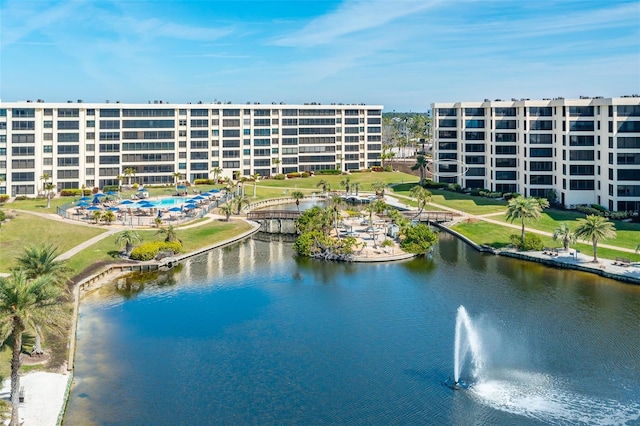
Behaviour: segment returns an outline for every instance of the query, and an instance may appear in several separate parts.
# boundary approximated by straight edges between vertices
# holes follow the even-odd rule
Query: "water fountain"
[[[467,388],[468,384],[460,378],[461,371],[464,366],[467,359],[470,360],[472,369],[471,374],[473,378],[477,378],[484,363],[480,336],[475,327],[465,308],[461,304],[457,311],[455,333],[454,358],[454,374],[453,381],[449,380],[443,384],[455,390]]]

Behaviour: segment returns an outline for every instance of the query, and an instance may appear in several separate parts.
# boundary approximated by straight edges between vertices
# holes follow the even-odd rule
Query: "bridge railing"
[[[296,211],[288,210],[258,210],[254,211],[247,212],[247,219],[252,220],[275,219],[298,219],[301,213]]]

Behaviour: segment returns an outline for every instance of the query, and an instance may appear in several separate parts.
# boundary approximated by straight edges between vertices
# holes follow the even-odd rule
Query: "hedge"
[[[341,174],[341,171],[337,169],[328,169],[326,170],[319,170],[314,172],[315,174],[320,175],[337,175]]]
[[[130,258],[134,260],[147,261],[154,259],[159,252],[170,250],[174,253],[179,253],[182,248],[182,243],[178,241],[173,242],[156,241],[144,243],[134,248],[131,253]]]
[[[10,197],[8,194],[0,194],[0,203],[3,203],[7,201]]]

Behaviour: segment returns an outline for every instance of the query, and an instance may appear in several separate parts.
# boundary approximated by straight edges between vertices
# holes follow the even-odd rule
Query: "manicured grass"
[[[470,214],[479,215],[489,214],[506,211],[506,203],[505,201],[476,196],[472,196],[449,191],[427,188],[432,194],[432,202],[437,204],[463,211]],[[409,196],[411,188],[417,184],[417,182],[404,184],[394,186],[394,192]]]
[[[50,203],[51,207],[47,209],[47,200],[43,198],[33,199],[19,200],[9,203],[3,203],[0,207],[4,210],[18,209],[19,210],[31,211],[41,213],[56,213],[58,207],[70,202],[78,198],[68,197],[53,198]]]
[[[345,189],[339,183],[349,177],[351,184],[356,183],[360,184],[359,191],[371,191],[371,183],[378,181],[382,181],[388,183],[395,183],[403,181],[416,181],[415,176],[399,172],[366,172],[364,173],[353,173],[349,175],[317,175],[306,178],[295,178],[283,180],[268,179],[257,182],[259,187],[267,187],[295,189],[313,189],[315,192],[323,190],[316,185],[322,180],[327,181],[330,185],[332,191],[341,191]],[[248,182],[245,192],[252,195],[252,183]]]
[[[521,231],[506,227],[481,221],[475,222],[471,222],[463,222],[455,225],[451,228],[469,238],[476,243],[481,245],[486,244],[496,248],[506,248],[510,243],[510,235],[515,234],[519,235]],[[605,259],[614,259],[618,257],[628,258],[634,262],[640,261],[640,255],[601,247],[599,245],[598,250],[598,257]],[[582,254],[589,256],[593,256],[593,250],[592,245],[579,242],[571,245],[572,248],[580,250]],[[538,235],[544,243],[545,247],[556,248],[561,248],[562,244],[558,241],[553,241],[552,237]],[[607,242],[612,242],[613,240]]]
[[[15,265],[15,258],[23,252],[24,247],[34,244],[50,243],[58,248],[57,254],[61,254],[89,239],[106,231],[105,229],[76,225],[69,221],[55,221],[22,212],[15,212],[15,218],[3,223],[0,232],[0,272],[8,272]]]
[[[539,221],[526,221],[525,224],[526,229],[534,229],[553,233],[560,223],[565,222],[569,225],[571,229],[575,229],[578,225],[577,219],[586,218],[585,214],[579,212],[548,209],[543,212]],[[616,238],[601,242],[603,243],[631,249],[635,249],[640,242],[640,223],[631,223],[619,221],[613,221],[617,231]],[[508,223],[505,215],[491,216],[491,219],[499,221],[504,223]],[[512,223],[519,225],[522,223],[516,220]]]
[[[196,227],[184,229],[177,228],[176,232],[178,237],[183,243],[183,252],[190,252],[213,244],[239,234],[251,228],[247,223],[239,221],[224,222],[220,221],[214,221]],[[68,264],[77,274],[96,263],[119,263],[122,259],[118,256],[122,248],[116,243],[116,233],[81,251],[69,260]],[[165,237],[159,233],[157,229],[136,230],[144,242],[161,240]]]

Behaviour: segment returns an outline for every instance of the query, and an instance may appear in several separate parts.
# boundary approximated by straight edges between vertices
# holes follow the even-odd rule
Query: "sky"
[[[140,103],[157,100],[173,103],[201,102],[264,103],[362,103],[384,105],[385,112],[426,112],[433,102],[481,101],[485,99],[541,98],[592,96],[614,97],[640,93],[640,1],[562,0],[368,0],[208,1],[4,0],[0,0],[0,99],[5,102],[42,99],[48,102],[74,101]]]

